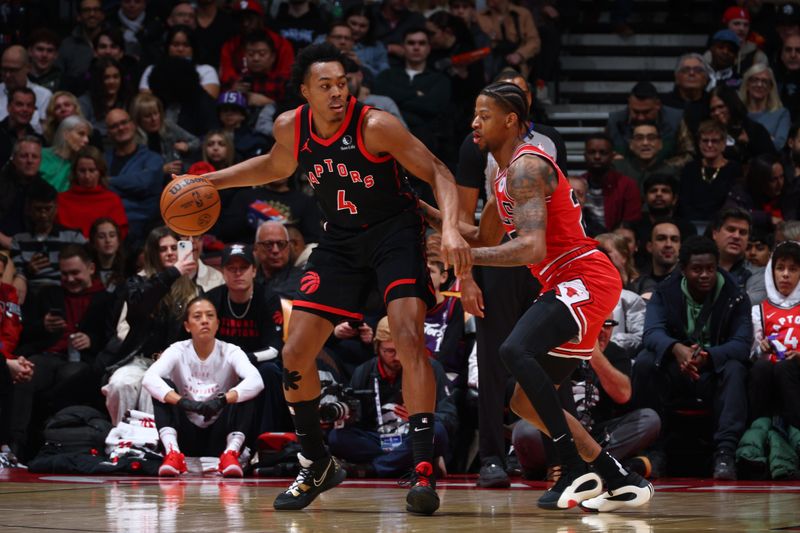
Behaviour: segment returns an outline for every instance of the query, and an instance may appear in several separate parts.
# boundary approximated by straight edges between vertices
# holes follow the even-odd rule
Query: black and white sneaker
[[[278,495],[273,504],[275,510],[299,510],[305,508],[321,493],[334,487],[342,482],[347,475],[334,458],[330,457],[321,458],[314,462],[310,461],[298,453],[300,465],[300,471],[295,480],[286,491]]]
[[[641,506],[648,502],[654,495],[654,489],[652,484],[635,472],[630,472],[625,478],[624,484],[614,489],[610,489],[596,497],[584,501],[580,504],[582,509],[593,512],[611,512],[624,507],[632,508]]]
[[[598,496],[603,490],[602,480],[599,475],[583,467],[564,472],[552,487],[543,494],[538,501],[538,506],[543,509],[554,510],[573,508],[585,500]]]

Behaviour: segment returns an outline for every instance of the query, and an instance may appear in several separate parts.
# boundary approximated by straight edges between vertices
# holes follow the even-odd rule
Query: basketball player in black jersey
[[[269,153],[206,176],[218,188],[260,185],[292,175],[298,168],[311,185],[327,222],[321,241],[310,257],[293,306],[288,337],[283,353],[285,393],[301,447],[301,471],[294,483],[274,501],[275,509],[303,509],[320,493],[340,483],[347,475],[325,449],[318,413],[320,390],[315,358],[336,324],[343,319],[358,321],[366,292],[376,283],[384,300],[404,371],[404,399],[409,411],[415,466],[407,499],[407,511],[430,515],[439,507],[432,467],[435,383],[424,345],[423,323],[427,307],[434,303],[423,247],[424,227],[415,196],[408,185],[402,167],[432,186],[446,219],[442,240],[442,257],[460,275],[469,272],[471,261],[469,247],[457,231],[457,195],[454,179],[446,167],[391,114],[366,107],[349,94],[340,52],[328,43],[306,47],[295,60],[292,79],[308,103],[295,110],[285,112],[276,119],[273,132],[276,142]]]

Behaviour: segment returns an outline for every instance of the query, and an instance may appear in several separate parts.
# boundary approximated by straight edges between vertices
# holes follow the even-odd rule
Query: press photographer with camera
[[[344,465],[350,475],[360,477],[394,477],[412,468],[412,454],[409,434],[408,415],[402,395],[402,369],[391,334],[387,317],[383,317],[377,324],[374,342],[376,357],[357,367],[350,382],[351,391],[343,390],[337,402],[347,406],[343,421],[344,427],[332,429],[328,436],[330,450],[333,455],[353,465]],[[436,466],[441,470],[439,477],[446,474],[445,464],[449,451],[449,437],[454,433],[458,422],[455,404],[449,394],[448,381],[441,365],[435,360],[431,360],[437,384],[437,399],[434,417],[434,453]],[[323,416],[334,410],[326,405],[331,402],[322,402],[320,409]],[[357,406],[352,399],[358,399],[361,410],[349,408]],[[373,390],[376,394],[365,394],[367,390]]]

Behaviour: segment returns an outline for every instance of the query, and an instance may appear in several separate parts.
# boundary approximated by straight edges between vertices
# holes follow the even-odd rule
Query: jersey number
[[[357,206],[352,202],[345,199],[345,190],[338,190],[337,195],[337,206],[338,210],[348,210],[351,215],[357,214],[358,212]]]

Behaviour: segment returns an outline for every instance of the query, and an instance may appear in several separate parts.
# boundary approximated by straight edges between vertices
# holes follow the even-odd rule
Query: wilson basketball
[[[220,198],[217,190],[206,178],[199,176],[187,176],[183,178],[171,181],[163,190],[160,201],[160,209],[163,219],[168,227],[180,235],[199,235],[205,232],[214,225],[219,216],[221,208]]]

